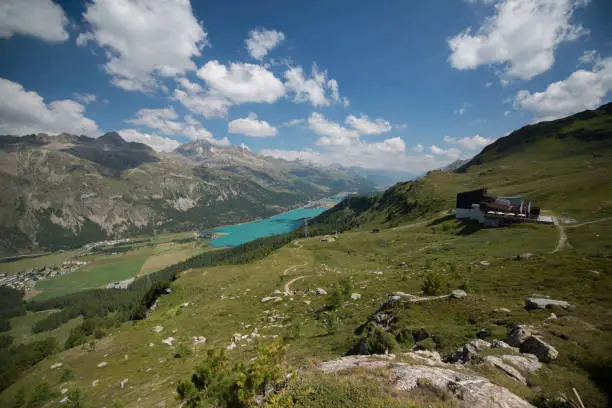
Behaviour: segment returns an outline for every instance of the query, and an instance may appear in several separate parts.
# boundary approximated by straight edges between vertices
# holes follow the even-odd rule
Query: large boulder
[[[455,360],[460,361],[464,363],[468,363],[480,359],[480,352],[491,347],[490,343],[484,340],[480,339],[476,339],[466,344],[461,348],[459,348],[455,354]]]
[[[535,355],[540,361],[546,362],[550,362],[558,357],[558,351],[552,346],[546,342],[538,336],[533,335],[528,338],[525,341],[520,347],[521,352]]]
[[[573,306],[569,302],[560,300],[549,299],[545,298],[539,298],[531,297],[525,299],[526,308],[531,310],[536,309],[545,309],[551,306],[555,306],[560,307],[564,309],[569,309]]]
[[[423,382],[453,396],[454,401],[446,401],[449,406],[457,406],[461,408],[534,408],[531,404],[505,388],[492,383],[487,379],[481,376],[457,372],[445,367],[435,367],[390,361],[379,356],[347,356],[340,359],[319,364],[316,368],[325,373],[334,373],[339,371],[358,367],[363,370],[374,369],[378,370],[382,369],[389,370],[389,385],[400,391],[410,391],[421,386]]]
[[[513,327],[510,332],[508,336],[507,343],[511,346],[515,347],[519,347],[528,338],[532,335],[532,328],[526,325],[518,325]]]
[[[525,353],[520,355],[502,355],[501,357],[502,361],[508,364],[512,365],[517,368],[522,372],[530,374],[534,373],[539,370],[542,366],[538,359],[535,355]]]
[[[514,367],[510,365],[505,363],[500,357],[494,356],[487,356],[484,358],[484,362],[497,368],[504,372],[510,377],[516,380],[524,385],[527,385],[527,382],[524,376]]]
[[[464,290],[458,289],[451,291],[451,297],[457,299],[461,299],[466,297],[467,295],[467,294]]]

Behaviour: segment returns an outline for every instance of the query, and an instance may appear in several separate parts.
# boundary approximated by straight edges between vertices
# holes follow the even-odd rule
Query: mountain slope
[[[377,196],[352,198],[321,215],[319,219],[342,225],[368,225],[380,223],[391,227],[405,221],[416,220],[425,214],[454,208],[456,194],[467,189],[489,187],[494,194],[528,196],[544,208],[559,214],[586,219],[612,215],[612,112],[612,104],[607,104],[596,110],[582,112],[566,118],[527,126],[499,139],[454,172],[438,171],[429,172],[426,176],[411,182],[399,183]]]
[[[169,230],[173,231],[206,228],[272,215],[300,203],[344,191],[361,191],[373,188],[372,184],[352,174],[273,160],[241,148],[233,147],[219,148],[202,141],[193,142],[182,146],[173,153],[157,153],[144,144],[126,142],[117,133],[108,133],[98,139],[64,134],[58,136],[34,135],[21,137],[0,136],[0,181],[4,189],[0,202],[0,254],[9,254],[32,249],[61,249],[107,238]]]

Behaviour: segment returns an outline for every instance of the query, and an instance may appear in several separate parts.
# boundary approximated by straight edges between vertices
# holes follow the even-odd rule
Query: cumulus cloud
[[[201,68],[197,72],[198,77],[202,79],[208,86],[212,95],[216,95],[229,100],[235,104],[254,102],[263,103],[273,103],[283,96],[285,91],[283,84],[273,73],[262,66],[253,64],[243,63],[232,63],[227,67],[217,61],[209,61]]]
[[[261,60],[265,57],[267,53],[280,44],[285,38],[284,33],[274,30],[260,29],[262,30],[253,30],[249,32],[249,36],[245,41],[247,50],[253,59]]]
[[[253,137],[273,137],[277,135],[277,129],[266,121],[258,120],[257,114],[250,113],[247,118],[242,118],[231,121],[228,125],[228,131],[231,133],[242,134]]]
[[[83,17],[89,25],[89,31],[80,34],[77,38],[77,45],[83,46],[93,41],[104,49],[107,61],[104,67],[107,73],[112,76],[111,82],[122,89],[132,91],[144,91],[151,90],[160,86],[157,76],[164,77],[173,77],[197,68],[191,58],[201,56],[201,51],[207,42],[207,34],[194,15],[189,0],[172,0],[156,1],[134,0],[98,0],[94,2],[88,2]]]
[[[486,138],[479,135],[476,135],[472,137],[466,137],[458,139],[453,137],[447,136],[443,137],[445,142],[451,144],[457,144],[465,149],[474,150],[480,149],[490,144],[496,139]]]
[[[285,85],[286,89],[294,94],[293,102],[299,103],[310,102],[314,107],[328,106],[333,103],[340,104],[346,107],[351,103],[347,98],[340,96],[339,91],[338,82],[333,79],[327,79],[327,71],[319,71],[317,65],[313,64],[310,77],[306,74],[301,66],[291,67],[284,72]]]
[[[417,144],[413,149],[414,151],[418,153],[422,153],[424,150],[424,148],[422,144]]]
[[[588,50],[590,51],[585,51],[581,57],[579,57],[579,64],[577,65],[588,65],[597,63],[602,60],[599,54],[596,50]]]
[[[461,70],[474,69],[481,65],[496,64],[506,64],[503,76],[529,79],[550,69],[554,62],[554,51],[561,43],[574,40],[588,31],[584,28],[571,22],[574,12],[577,8],[586,4],[588,0],[503,0],[495,5],[495,14],[485,20],[476,33],[469,28],[449,39],[448,44],[452,52],[448,62],[455,68]]]
[[[25,90],[21,84],[6,79],[0,78],[0,120],[0,134],[20,135],[43,132],[53,134],[64,133],[84,134],[90,136],[98,136],[100,132],[95,121],[84,116],[85,106],[72,100],[58,100],[47,103],[37,92]]]
[[[213,142],[220,142],[214,139],[212,133],[203,127],[202,123],[190,115],[185,115],[184,120],[180,120],[173,106],[170,106],[165,108],[155,109],[144,108],[139,110],[134,118],[126,120],[127,123],[148,128],[153,129],[165,135],[183,136],[193,140],[200,139],[204,139]]]
[[[455,110],[454,113],[456,115],[462,115],[466,112],[470,105],[469,103],[463,103],[461,107]]]
[[[431,153],[438,156],[445,156],[452,160],[456,160],[460,158],[461,156],[461,152],[459,149],[455,148],[451,148],[445,149],[440,147],[436,145],[431,145],[430,148]]]
[[[205,86],[195,83],[184,77],[179,77],[177,81],[179,85],[174,91],[173,98],[179,101],[188,109],[193,112],[208,117],[226,117],[230,106],[246,103],[273,103],[283,96],[285,92],[284,85],[273,73],[263,66],[245,63],[232,63],[227,66],[213,59],[197,71],[197,76],[203,81]]]
[[[146,144],[158,152],[167,152],[172,151],[182,144],[171,138],[159,136],[155,134],[145,133],[140,132],[134,129],[123,129],[118,132],[123,139],[130,142],[137,142]]]
[[[317,135],[321,136],[317,142],[318,145],[325,146],[346,146],[350,144],[352,139],[359,139],[359,133],[355,130],[349,129],[336,122],[327,120],[322,114],[315,112],[314,111],[308,119],[308,125],[310,129],[314,131]]]
[[[66,27],[68,24],[68,20],[62,8],[51,0],[3,0],[0,6],[0,38],[10,38],[14,35],[23,35],[36,37],[49,42],[65,42],[69,37]]]
[[[514,102],[514,107],[526,110],[532,113],[537,120],[552,120],[587,109],[592,109],[601,104],[606,96],[612,89],[612,56],[595,64],[592,70],[578,70],[572,73],[567,79],[549,84],[544,91],[531,93],[527,90],[522,90],[517,93]]]
[[[88,104],[96,101],[97,99],[96,95],[92,94],[88,94],[74,93],[73,95],[75,99],[85,104]]]
[[[374,120],[370,120],[367,115],[362,114],[359,118],[353,115],[346,116],[345,124],[353,128],[363,135],[375,135],[384,133],[389,132],[392,128],[391,124],[387,121],[382,118],[378,118]]]

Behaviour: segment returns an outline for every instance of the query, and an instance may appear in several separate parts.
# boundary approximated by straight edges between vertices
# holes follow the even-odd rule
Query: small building
[[[540,208],[534,205],[532,201],[521,197],[497,197],[489,193],[486,188],[457,193],[456,209],[455,211],[457,219],[470,219],[475,220],[486,226],[493,227],[497,227],[510,224],[513,222],[547,222],[540,215]]]

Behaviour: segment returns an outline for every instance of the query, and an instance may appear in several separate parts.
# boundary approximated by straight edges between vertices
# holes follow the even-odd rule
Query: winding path
[[[612,217],[605,217],[607,218],[603,218],[591,221],[581,223],[567,226],[566,228],[575,228],[587,225],[604,222],[607,221],[612,220]]]
[[[288,282],[284,285],[284,293],[287,297],[288,296],[291,294],[291,288],[290,288],[293,283],[299,280],[306,278],[309,275],[303,275],[305,276],[300,276],[293,279]]]
[[[553,216],[553,222],[559,231],[559,238],[557,244],[555,248],[551,253],[552,254],[556,253],[563,249],[567,244],[567,236],[565,232],[565,230],[562,224],[561,224],[556,216]]]

